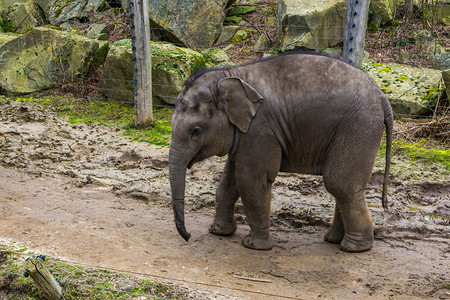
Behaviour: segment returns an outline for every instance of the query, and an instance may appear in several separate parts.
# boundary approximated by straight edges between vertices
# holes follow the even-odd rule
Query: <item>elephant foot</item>
[[[331,226],[326,233],[324,239],[327,242],[337,244],[341,243],[341,242],[344,238],[345,230],[343,229],[338,229],[332,226]]]
[[[369,250],[372,247],[374,240],[373,236],[367,238],[360,237],[353,235],[348,234],[346,233],[340,245],[340,249],[347,252],[361,252]]]
[[[214,220],[213,224],[209,227],[209,232],[216,235],[227,236],[232,235],[237,229],[237,225],[234,219],[233,217],[233,219],[223,222],[216,220]]]
[[[269,250],[273,248],[274,244],[270,236],[270,234],[268,237],[264,238],[258,238],[254,236],[251,233],[245,237],[242,242],[243,246],[244,246],[251,249],[260,250]]]

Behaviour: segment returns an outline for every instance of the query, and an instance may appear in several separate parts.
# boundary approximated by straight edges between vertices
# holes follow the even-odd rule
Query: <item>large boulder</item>
[[[185,81],[196,68],[205,66],[205,60],[201,54],[193,50],[175,46],[169,43],[161,42],[151,42],[152,68],[152,96],[153,104],[158,105],[175,104],[176,98]],[[103,75],[102,88],[102,93],[111,100],[118,101],[125,101],[134,102],[134,97],[133,72],[132,57],[133,53],[130,39],[125,39],[117,42],[112,45],[105,63]]]
[[[0,10],[6,7],[8,7],[14,4],[19,3],[27,3],[31,0],[1,0],[0,3]]]
[[[390,21],[395,17],[396,10],[396,6],[400,0],[380,0],[376,1],[371,1],[370,4],[370,14],[372,15],[372,19],[378,19],[380,24],[376,24],[377,26],[382,25],[384,25]]]
[[[74,35],[64,32],[48,28],[36,27],[27,33],[0,45],[0,60],[4,62],[0,66],[0,89],[10,93],[28,93],[38,91],[57,86],[59,84],[76,81],[87,74],[89,70],[97,64],[102,62],[100,58],[101,55],[106,56],[107,49],[109,46],[106,42],[100,45],[99,41],[89,39],[78,35]]]
[[[363,62],[363,68],[381,88],[388,97],[396,114],[396,117],[418,117],[429,114],[432,110],[439,96],[440,90],[439,86],[442,78],[442,72],[434,69],[412,67],[407,65],[392,63],[377,63],[371,60]]]
[[[48,19],[52,25],[58,25],[67,21],[78,21],[85,17],[84,9],[87,3],[87,0],[73,0],[75,1],[67,0],[55,0],[48,3],[49,12]]]
[[[182,1],[168,0],[155,0],[149,2],[149,9],[152,32],[152,39],[157,40],[163,40],[171,42],[181,46],[186,46],[190,48],[197,49],[207,48],[212,46],[219,36],[222,30],[225,14],[224,10],[230,0],[188,0]]]
[[[106,10],[106,1],[100,0],[35,0],[41,2],[44,7],[45,5],[45,1],[49,1],[46,7],[48,11],[48,18],[49,22],[53,25],[59,25],[65,22],[70,21],[84,21],[87,17],[86,12],[100,12]]]
[[[22,31],[29,28],[38,26],[40,22],[42,24],[40,13],[33,1],[23,2],[18,1],[18,3],[15,3],[8,6],[3,6],[0,10],[0,19],[2,19],[3,24],[8,24],[9,29],[12,31]]]
[[[0,47],[5,43],[10,41],[20,36],[21,35],[16,35],[8,33],[0,33]]]
[[[295,48],[304,48],[320,50],[332,47],[343,42],[343,36],[344,38],[347,0],[325,0],[321,1],[295,0],[279,0],[278,17],[278,26],[277,30],[278,40],[280,44],[279,48],[283,51],[291,50]]]

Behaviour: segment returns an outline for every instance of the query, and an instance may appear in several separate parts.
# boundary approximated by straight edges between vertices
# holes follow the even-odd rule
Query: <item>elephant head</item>
[[[242,79],[234,77],[220,77],[219,71],[211,71],[198,76],[191,77],[185,84],[178,97],[172,120],[172,138],[169,156],[169,165],[170,181],[175,222],[178,232],[187,242],[191,235],[186,231],[184,223],[184,204],[186,169],[191,167],[194,163],[215,155],[223,156],[229,153],[232,148],[237,134],[247,132],[251,122],[261,104],[262,96],[253,88]]]

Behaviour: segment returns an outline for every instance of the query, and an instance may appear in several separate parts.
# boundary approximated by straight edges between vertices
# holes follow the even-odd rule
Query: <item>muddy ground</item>
[[[418,299],[450,299],[450,226],[450,183],[448,178],[434,171],[433,166],[426,168],[394,158],[393,173],[389,189],[389,212],[382,211],[380,198],[383,161],[378,162],[366,194],[376,227],[376,239],[373,249],[364,253],[351,254],[340,251],[337,245],[324,243],[323,236],[331,219],[334,206],[333,199],[325,190],[320,177],[291,174],[280,174],[273,188],[272,233],[276,245],[272,251],[256,251],[241,247],[241,240],[249,231],[241,206],[237,206],[238,230],[232,237],[219,237],[207,233],[213,217],[215,187],[224,163],[224,158],[212,158],[196,165],[188,172],[186,224],[193,237],[187,244],[177,233],[173,224],[168,176],[168,148],[127,141],[118,130],[101,125],[73,125],[34,104],[0,101],[0,244],[23,245],[35,252],[80,263],[163,277],[158,279],[189,287],[191,299]]]

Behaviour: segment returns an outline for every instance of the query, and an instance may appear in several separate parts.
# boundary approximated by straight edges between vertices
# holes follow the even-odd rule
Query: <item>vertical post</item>
[[[150,33],[148,9],[148,4],[147,0],[130,0],[129,4],[130,8],[131,27],[132,37],[133,61],[133,73],[135,108],[135,126],[141,128],[150,126],[153,120],[152,103],[151,65],[150,38]]]
[[[364,50],[366,27],[368,16],[370,0],[348,0],[347,9],[346,27],[345,31],[343,51],[343,60],[358,67],[361,67]]]
[[[58,300],[65,299],[62,293],[62,289],[60,285],[56,281],[51,274],[45,267],[43,263],[45,260],[45,256],[32,256],[27,259],[25,265],[25,276],[30,276],[43,292],[49,300]]]

